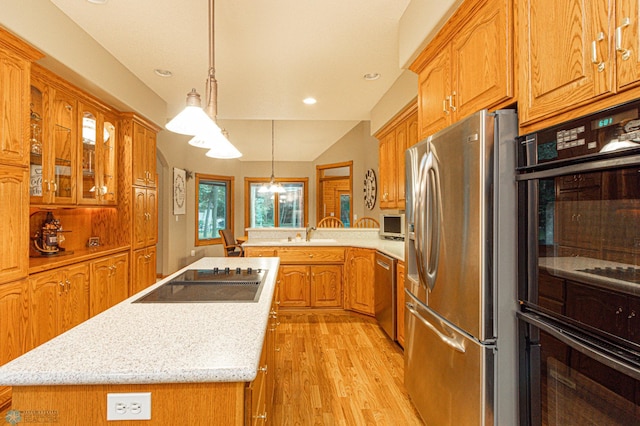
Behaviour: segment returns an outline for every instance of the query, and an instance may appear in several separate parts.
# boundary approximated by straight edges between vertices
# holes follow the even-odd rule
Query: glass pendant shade
[[[238,158],[242,156],[241,152],[235,148],[235,146],[228,141],[226,131],[222,130],[223,131],[209,133],[205,136],[196,136],[191,140],[197,139],[198,142],[202,141],[210,149],[205,155],[212,158],[229,159]]]
[[[212,127],[216,129],[220,132],[220,130],[216,123],[205,113],[201,106],[200,96],[194,88],[187,95],[186,106],[184,110],[167,123],[165,127],[172,132],[187,135],[194,135],[202,133],[209,132]]]

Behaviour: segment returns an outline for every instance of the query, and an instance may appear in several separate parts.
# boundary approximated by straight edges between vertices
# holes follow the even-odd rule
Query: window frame
[[[268,184],[271,180],[271,178],[256,177],[245,177],[244,196],[244,219],[246,227],[250,227],[251,221],[251,184]],[[286,184],[303,184],[304,210],[302,224],[309,224],[308,210],[309,212],[309,178],[305,177],[288,177],[284,178],[275,178],[275,182],[283,185]],[[275,227],[279,226],[278,219],[279,221],[279,203],[275,203],[274,221]]]
[[[222,244],[222,240],[219,235],[214,238],[203,240],[199,239],[199,189],[201,181],[207,181],[224,182],[227,188],[227,195],[226,199],[227,205],[227,223],[229,229],[234,230],[234,176],[228,176],[214,175],[199,173],[195,173],[195,180],[195,235],[194,246],[204,246]]]

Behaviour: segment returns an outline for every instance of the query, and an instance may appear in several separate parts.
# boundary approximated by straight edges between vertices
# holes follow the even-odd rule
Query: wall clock
[[[376,200],[377,188],[376,177],[375,173],[373,169],[368,169],[365,174],[364,185],[364,200],[366,207],[370,210],[372,210],[375,204]]]
[[[173,185],[174,195],[174,215],[182,214],[186,213],[185,203],[186,197],[186,192],[185,171],[180,169],[174,168],[174,181]]]

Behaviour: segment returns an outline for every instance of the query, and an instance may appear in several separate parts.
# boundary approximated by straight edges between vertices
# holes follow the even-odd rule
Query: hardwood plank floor
[[[404,367],[402,350],[383,333],[373,318],[346,311],[312,310],[287,310],[281,309],[278,316],[280,321],[276,338],[276,386],[273,411],[273,425],[424,425],[410,401],[403,384]]]

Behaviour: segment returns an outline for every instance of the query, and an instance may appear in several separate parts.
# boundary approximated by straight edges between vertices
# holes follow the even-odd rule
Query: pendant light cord
[[[272,170],[271,179],[273,184],[275,182],[274,169],[274,144],[275,146],[274,137],[274,120],[272,120],[272,144]]]
[[[206,110],[207,114],[215,121],[217,120],[217,82],[215,78],[215,32],[214,28],[215,22],[215,9],[214,0],[209,0],[209,58],[209,72],[207,82],[207,88],[208,98]]]

